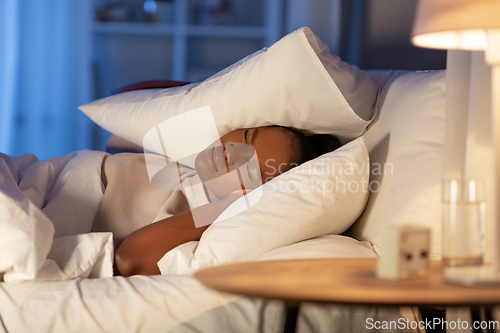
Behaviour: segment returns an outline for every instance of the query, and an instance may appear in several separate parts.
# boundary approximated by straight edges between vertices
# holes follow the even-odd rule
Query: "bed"
[[[221,133],[236,128],[276,123],[302,128],[313,133],[329,133],[338,135],[351,150],[365,147],[370,163],[368,193],[342,197],[304,209],[310,214],[297,222],[297,228],[283,228],[288,218],[258,216],[260,220],[243,232],[250,239],[261,239],[260,246],[235,241],[219,231],[256,216],[246,212],[240,220],[216,223],[212,232],[196,244],[184,244],[165,255],[159,276],[112,277],[103,269],[95,274],[100,278],[76,278],[48,281],[0,282],[0,332],[277,332],[282,324],[284,305],[278,302],[237,296],[208,289],[194,279],[192,273],[201,268],[237,261],[309,258],[375,258],[382,247],[383,230],[387,225],[410,222],[428,226],[433,230],[432,256],[439,257],[440,199],[440,180],[444,142],[445,108],[445,71],[408,72],[404,71],[363,72],[335,60],[337,65],[324,66],[325,47],[305,27],[280,45],[250,56],[202,84],[181,86],[171,89],[156,88],[116,95],[110,99],[92,104],[84,112],[102,127],[135,144],[141,144],[143,135],[150,125],[140,123],[145,119],[155,123],[156,114],[143,114],[129,125],[126,119],[137,112],[138,102],[142,111],[145,103],[162,104],[158,97],[176,99],[174,111],[194,109],[194,101],[212,106]],[[299,332],[368,332],[365,322],[368,317],[376,320],[419,319],[420,314],[416,308],[327,305],[309,303],[301,308],[298,324]],[[303,57],[314,57],[313,66],[322,65],[317,78],[305,80],[300,76],[290,74],[288,67],[278,68],[270,60],[279,59],[280,51],[289,54],[292,46],[310,41]],[[347,105],[357,115],[325,114],[325,109],[341,110]],[[353,85],[341,88],[340,78],[332,77],[332,71],[341,71]],[[321,89],[311,82],[316,79],[335,86],[334,91]],[[227,114],[221,96],[232,95],[231,114]],[[265,106],[266,110],[285,109],[286,113],[264,111],[250,116],[244,110],[259,110]],[[197,95],[189,101],[181,99],[193,92],[204,93],[204,101]],[[95,261],[109,261],[109,257],[99,251]],[[280,87],[281,92],[269,94],[270,87]],[[272,80],[265,66],[274,66]],[[302,70],[312,75],[301,57]],[[348,221],[337,227],[335,217]],[[235,88],[243,89],[247,94],[236,94]],[[262,235],[253,229],[273,231]],[[270,219],[278,231],[269,228]],[[372,95],[371,101],[358,96]],[[326,100],[319,99],[323,94],[330,95]],[[241,75],[251,69],[250,77]],[[256,101],[257,92],[264,96]],[[341,207],[352,212],[342,213]]]

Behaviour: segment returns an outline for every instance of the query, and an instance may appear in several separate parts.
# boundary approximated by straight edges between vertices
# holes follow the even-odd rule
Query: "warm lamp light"
[[[440,49],[479,50],[484,50],[486,64],[491,65],[491,110],[493,145],[495,153],[495,165],[493,165],[495,176],[495,193],[494,206],[495,224],[495,234],[493,259],[494,267],[493,271],[489,273],[475,273],[475,277],[466,281],[470,283],[492,282],[500,283],[500,0],[419,0],[416,11],[411,37],[412,43],[417,46]],[[464,274],[459,277],[465,279]]]
[[[417,7],[411,37],[412,43],[417,46],[441,49],[485,50],[488,44],[487,30],[500,29],[500,0],[420,0]]]

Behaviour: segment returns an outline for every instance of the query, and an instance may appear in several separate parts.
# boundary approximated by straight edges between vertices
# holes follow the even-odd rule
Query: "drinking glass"
[[[472,266],[483,264],[484,246],[485,218],[484,185],[481,180],[471,179],[464,180],[459,179],[443,179],[442,225],[442,259],[444,267],[461,266]]]

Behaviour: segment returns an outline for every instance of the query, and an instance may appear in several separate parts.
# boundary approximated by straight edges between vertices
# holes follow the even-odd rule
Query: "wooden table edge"
[[[340,258],[338,259],[310,259],[262,261],[228,264],[204,269],[195,273],[194,277],[206,286],[220,291],[267,299],[280,299],[292,305],[302,301],[358,305],[386,305],[409,306],[415,305],[438,306],[485,305],[500,304],[500,288],[460,286],[448,284],[444,280],[440,262],[433,262],[430,276],[426,278],[417,278],[396,281],[376,279],[376,258]],[[307,285],[308,279],[313,281]],[[314,286],[314,278],[318,284]],[[388,296],[383,292],[393,294]],[[338,288],[332,288],[335,284]],[[332,279],[330,284],[328,278]]]

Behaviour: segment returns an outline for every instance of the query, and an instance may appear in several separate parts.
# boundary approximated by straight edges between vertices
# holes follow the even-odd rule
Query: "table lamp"
[[[500,0],[419,0],[416,10],[411,37],[412,42],[415,46],[439,49],[460,50],[482,50],[485,54],[485,62],[491,66],[491,94],[492,98],[491,103],[493,144],[495,155],[493,168],[495,168],[495,222],[495,239],[493,261],[493,269],[488,273],[474,273],[475,277],[469,278],[466,283],[474,283],[478,281],[500,283],[500,151]]]

